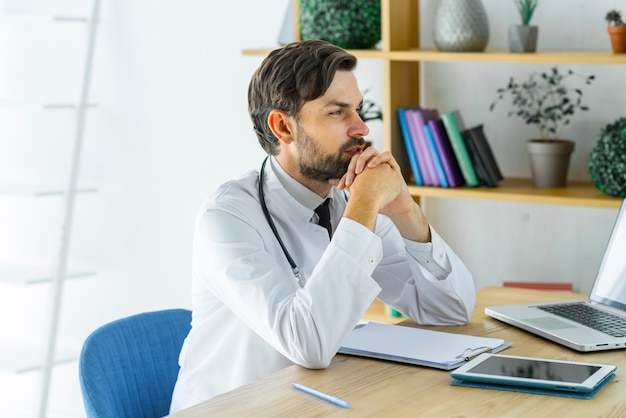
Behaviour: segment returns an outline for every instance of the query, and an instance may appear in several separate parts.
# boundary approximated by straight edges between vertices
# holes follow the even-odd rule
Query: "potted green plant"
[[[538,129],[540,138],[528,140],[527,147],[530,158],[533,183],[537,187],[565,187],[570,157],[574,149],[574,142],[570,140],[559,138],[559,131],[562,126],[568,125],[576,111],[587,111],[588,107],[582,104],[583,93],[581,89],[570,86],[570,82],[576,80],[586,85],[590,84],[595,79],[594,75],[582,76],[570,70],[562,74],[556,66],[545,72],[531,74],[528,79],[520,83],[511,78],[507,86],[497,90],[498,98],[490,105],[491,112],[497,103],[506,95],[510,95],[512,99],[513,110],[509,111],[508,116],[516,116],[524,120],[527,125],[535,125]]]
[[[346,49],[369,49],[374,48],[381,38],[381,0],[362,0],[357,2],[342,0],[299,0],[299,25],[302,40],[321,39]]]
[[[626,24],[622,21],[621,13],[616,10],[610,10],[605,17],[608,24],[607,30],[609,34],[613,53],[626,53]]]
[[[535,52],[538,35],[538,27],[529,23],[538,4],[538,0],[514,0],[514,2],[521,18],[521,25],[513,25],[509,27],[508,37],[509,41],[509,50],[516,53],[523,52]]]
[[[590,154],[588,164],[588,168],[591,179],[595,186],[600,190],[609,195],[622,198],[626,197],[626,117],[622,117],[602,128],[597,138],[597,142]]]
[[[362,104],[358,110],[360,118],[365,122],[376,120],[382,120],[383,114],[381,106],[369,99],[364,97]],[[364,96],[369,92],[369,88],[363,92]]]

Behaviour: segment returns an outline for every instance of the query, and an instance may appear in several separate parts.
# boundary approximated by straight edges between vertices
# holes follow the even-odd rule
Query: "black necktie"
[[[315,213],[317,214],[319,218],[318,225],[325,227],[328,230],[329,240],[332,236],[332,228],[330,220],[330,212],[329,208],[330,198],[327,198],[322,204],[315,209]]]

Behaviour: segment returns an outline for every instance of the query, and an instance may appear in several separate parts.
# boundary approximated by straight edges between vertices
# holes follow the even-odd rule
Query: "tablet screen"
[[[465,372],[489,375],[555,381],[559,381],[577,383],[582,383],[600,369],[601,367],[593,365],[573,364],[544,361],[533,359],[491,356]]]

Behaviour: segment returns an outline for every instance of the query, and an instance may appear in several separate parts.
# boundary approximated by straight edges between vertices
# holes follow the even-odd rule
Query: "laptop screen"
[[[626,310],[626,204],[624,199],[621,206],[599,270],[590,297],[591,300],[624,310]]]

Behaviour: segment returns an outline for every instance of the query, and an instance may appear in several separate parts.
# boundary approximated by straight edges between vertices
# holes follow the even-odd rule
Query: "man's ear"
[[[275,109],[270,112],[268,116],[268,125],[274,134],[278,139],[281,143],[288,144],[292,142],[294,137],[293,130],[296,127],[293,124],[293,119],[285,112],[281,110]]]

